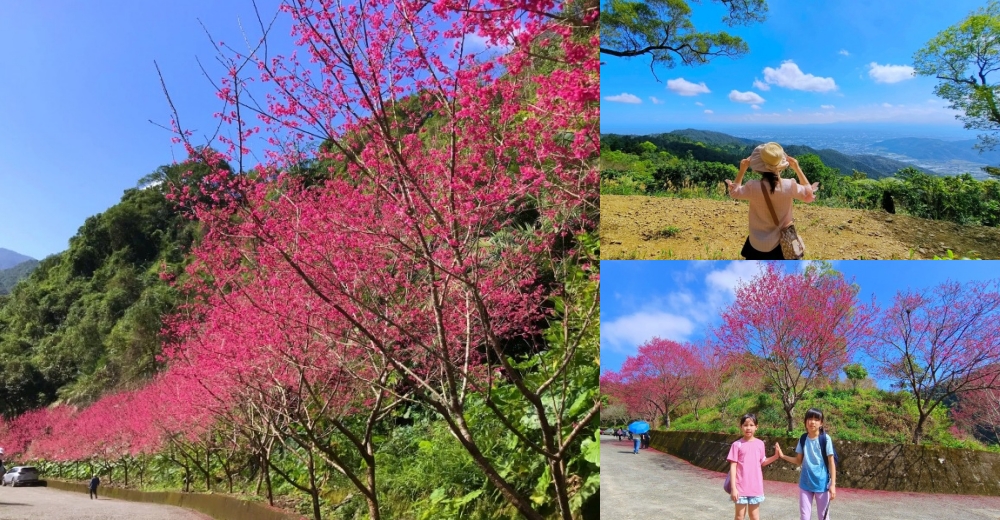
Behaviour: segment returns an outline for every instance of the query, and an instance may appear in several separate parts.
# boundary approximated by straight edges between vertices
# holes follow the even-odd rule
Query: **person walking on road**
[[[98,499],[97,493],[97,489],[100,482],[99,477],[95,474],[91,480],[89,486],[89,494],[91,499]]]
[[[740,426],[743,436],[732,444],[727,459],[730,464],[729,477],[731,498],[735,505],[734,520],[744,520],[745,514],[749,511],[750,520],[759,520],[759,504],[764,501],[762,467],[767,466],[779,458],[779,446],[775,445],[776,453],[770,457],[766,457],[766,447],[762,441],[754,437],[757,427],[757,419],[755,414],[747,413],[740,418]]]
[[[793,198],[809,204],[815,200],[814,192],[819,189],[818,183],[810,184],[795,158],[786,155],[779,143],[769,142],[756,147],[751,156],[741,161],[735,182],[726,179],[729,195],[736,200],[749,200],[749,235],[740,253],[746,260],[785,260],[779,241],[782,230],[792,224],[792,214]],[[743,185],[743,177],[748,168],[761,174],[762,180],[752,180]],[[781,173],[791,166],[799,181],[781,178]]]
[[[820,520],[828,520],[829,506],[836,495],[836,468],[835,453],[831,437],[825,433],[822,410],[811,408],[805,414],[806,434],[802,436],[796,446],[797,455],[793,457],[784,455],[778,445],[778,452],[782,459],[791,463],[802,466],[799,483],[800,491],[800,519],[809,520],[811,516],[812,501],[815,500]]]

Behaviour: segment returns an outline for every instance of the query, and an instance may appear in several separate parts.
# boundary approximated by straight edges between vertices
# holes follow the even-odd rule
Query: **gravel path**
[[[637,455],[632,455],[632,441],[618,441],[609,436],[601,436],[601,516],[618,520],[642,519],[715,520],[733,518],[734,507],[721,487],[725,474],[696,467],[676,457],[651,449],[643,450]],[[837,498],[832,502],[829,520],[1000,520],[1000,497],[991,497],[887,492],[838,488]],[[765,502],[760,505],[760,520],[798,520],[798,485],[765,480]],[[814,507],[813,518],[818,518]]]
[[[43,487],[0,487],[0,520],[132,520],[212,520],[207,516],[197,512],[173,506],[125,501],[103,497],[97,500],[91,500],[86,494]]]

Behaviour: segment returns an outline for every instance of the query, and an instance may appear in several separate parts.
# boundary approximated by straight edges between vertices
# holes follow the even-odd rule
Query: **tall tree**
[[[918,414],[912,437],[913,444],[918,444],[923,436],[923,427],[932,412],[947,401],[967,392],[1000,389],[1000,371],[986,369],[1000,362],[1000,279],[989,283],[973,282],[964,285],[954,282],[948,282],[926,291],[904,291],[897,294],[891,307],[881,313],[873,330],[873,342],[869,344],[868,353],[878,363],[881,374],[896,381],[912,394]]]
[[[605,55],[627,58],[649,55],[651,71],[658,64],[672,69],[679,60],[682,65],[692,66],[708,63],[711,59],[720,56],[737,58],[749,53],[749,48],[744,41],[723,31],[717,33],[699,32],[690,20],[691,10],[688,0],[607,0],[602,6],[600,18],[602,33],[600,52]],[[743,25],[764,21],[768,9],[766,0],[716,0],[727,8],[729,13],[722,19],[728,26]]]
[[[991,75],[1000,69],[1000,2],[991,0],[987,5],[976,10],[963,20],[939,33],[914,54],[914,67],[917,74],[934,77],[941,80],[935,88],[935,94],[951,103],[950,108],[963,112],[955,117],[965,122],[965,128],[983,131],[979,136],[980,143],[976,146],[984,151],[994,149],[1000,142],[1000,108],[997,101],[998,86]],[[992,175],[1000,175],[1000,168],[990,167],[985,170]]]
[[[670,412],[687,397],[697,361],[689,346],[674,341],[658,338],[654,338],[639,346],[637,355],[628,357],[621,367],[622,378],[637,398],[648,402],[656,409],[658,418],[662,419],[664,426],[670,428]]]
[[[786,414],[788,432],[794,429],[793,410],[806,391],[820,379],[834,375],[848,362],[867,337],[873,316],[873,306],[860,304],[857,289],[838,272],[820,269],[808,269],[802,273],[786,273],[774,262],[766,264],[755,278],[737,285],[735,301],[722,312],[722,323],[714,332],[720,350],[734,355],[751,354],[742,358],[762,372],[766,380],[780,393],[783,409]]]
[[[385,391],[406,393],[436,411],[491,484],[526,518],[541,519],[545,510],[555,509],[562,519],[572,519],[579,479],[587,477],[577,455],[598,417],[597,244],[585,237],[594,229],[598,198],[599,112],[598,35],[580,29],[596,25],[597,9],[584,10],[577,25],[571,17],[552,15],[563,5],[544,2],[483,1],[473,7],[461,2],[362,0],[346,2],[295,0],[283,3],[304,60],[269,55],[267,34],[247,53],[225,51],[230,74],[220,85],[219,95],[230,104],[221,117],[235,128],[226,150],[238,174],[219,168],[202,180],[214,187],[212,204],[177,194],[207,228],[205,238],[195,251],[204,293],[227,292],[256,283],[283,293],[275,304],[308,299],[325,341],[362,350],[356,360],[383,359],[394,374]],[[472,399],[480,399],[519,448],[545,462],[547,484],[537,500],[528,497],[519,478],[503,471],[469,421]],[[263,130],[279,148],[252,175],[242,175],[247,140]],[[286,173],[307,159],[332,160],[344,167],[322,183]],[[248,84],[259,76],[273,89],[265,98],[247,95]],[[397,112],[395,105],[416,94],[425,110]],[[211,166],[224,158],[203,147],[200,161]],[[429,111],[440,122],[433,133],[420,124]],[[179,138],[196,154],[186,132],[174,120]],[[473,39],[492,47],[492,52],[473,52]],[[305,152],[309,138],[326,149]],[[250,123],[249,116],[263,120],[264,130]]]

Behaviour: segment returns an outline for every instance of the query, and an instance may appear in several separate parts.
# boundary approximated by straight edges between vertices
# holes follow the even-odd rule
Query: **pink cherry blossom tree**
[[[335,348],[361,348],[356,360],[373,362],[367,373],[376,374],[382,362],[394,375],[382,390],[423,402],[438,413],[490,482],[526,518],[541,519],[539,508],[490,460],[466,419],[470,397],[479,397],[524,449],[545,460],[552,480],[551,494],[561,518],[570,520],[573,476],[569,461],[601,409],[597,398],[578,404],[581,393],[570,384],[580,374],[595,372],[591,331],[598,321],[596,291],[578,291],[565,279],[596,258],[574,238],[593,228],[598,201],[596,160],[599,154],[599,71],[596,3],[405,1],[294,1],[281,7],[294,21],[293,35],[309,60],[271,54],[266,35],[245,54],[220,45],[231,68],[218,93],[230,105],[220,116],[235,129],[223,154],[191,144],[177,117],[173,123],[190,154],[214,170],[195,189],[188,185],[175,196],[207,229],[191,271],[207,294],[245,291],[253,284],[282,293],[279,301],[309,302],[314,332]],[[247,141],[259,133],[270,135],[273,148],[263,165],[244,171]],[[515,387],[522,406],[513,409],[495,390],[500,383]],[[269,93],[257,97],[247,71],[252,68]],[[297,175],[304,163],[322,167],[318,179]],[[471,52],[470,40],[485,41],[491,52]],[[548,355],[545,362],[527,366],[524,357]],[[253,300],[263,309],[255,314],[276,312],[263,300]],[[222,166],[227,161],[239,165],[235,172]]]
[[[733,355],[747,353],[751,356],[743,359],[752,364],[780,394],[783,408],[786,414],[788,432],[794,428],[793,412],[795,405],[817,380],[837,373],[866,342],[874,314],[874,306],[861,304],[857,296],[858,289],[838,273],[811,269],[798,273],[786,273],[775,263],[767,263],[757,276],[736,286],[736,300],[722,312],[722,323],[714,332],[720,350]]]
[[[992,442],[1000,442],[1000,387],[967,391],[959,395],[957,405],[952,408],[951,414],[957,426],[981,439],[988,439]],[[983,370],[996,372],[1000,370],[999,366],[992,366]]]
[[[1000,372],[987,369],[1000,363],[1000,280],[987,282],[973,282],[963,284],[948,282],[931,289],[919,291],[908,290],[897,293],[892,306],[882,312],[872,331],[873,341],[867,351],[875,361],[881,374],[893,380],[913,396],[918,415],[912,438],[914,445],[922,439],[924,424],[932,412],[948,400],[970,392],[1000,390]]]

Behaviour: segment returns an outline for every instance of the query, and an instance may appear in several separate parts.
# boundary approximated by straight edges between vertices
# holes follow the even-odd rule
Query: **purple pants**
[[[818,513],[817,518],[820,520],[829,520],[829,517],[824,518],[824,514],[829,506],[829,491],[820,493],[814,492],[810,492],[800,488],[800,495],[799,499],[800,507],[800,520],[810,520],[811,514],[812,500],[815,498]]]

